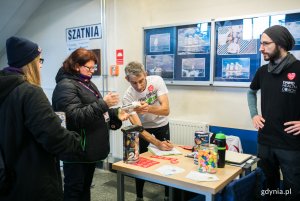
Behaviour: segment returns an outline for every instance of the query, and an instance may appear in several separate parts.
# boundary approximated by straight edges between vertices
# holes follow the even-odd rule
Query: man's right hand
[[[158,148],[161,150],[165,151],[169,151],[173,149],[174,145],[171,143],[167,141],[160,141]]]
[[[255,115],[252,119],[253,124],[256,129],[262,129],[264,127],[265,119],[260,115]]]
[[[140,106],[134,109],[134,111],[140,114],[143,114],[148,113],[149,109],[149,106],[147,102],[143,101],[141,101],[140,104]]]

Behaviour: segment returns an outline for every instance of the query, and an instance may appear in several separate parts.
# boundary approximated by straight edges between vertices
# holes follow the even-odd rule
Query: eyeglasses
[[[260,42],[260,46],[261,45],[265,47],[275,42],[267,42],[263,41],[265,42]]]
[[[82,66],[85,67],[88,71],[92,72],[90,71],[96,71],[97,69],[97,65],[92,66],[94,67]]]
[[[43,64],[44,63],[44,59],[42,58],[40,58],[39,61],[40,64]]]

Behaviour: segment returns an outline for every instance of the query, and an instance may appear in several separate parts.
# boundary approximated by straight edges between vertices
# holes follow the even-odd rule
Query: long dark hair
[[[92,60],[96,63],[94,64],[98,64],[98,62],[97,57],[93,51],[85,49],[86,48],[78,48],[70,54],[68,58],[63,62],[63,67],[65,71],[72,73],[78,73],[78,71],[76,69],[76,65],[77,63],[80,67],[81,66],[85,65],[88,61]]]

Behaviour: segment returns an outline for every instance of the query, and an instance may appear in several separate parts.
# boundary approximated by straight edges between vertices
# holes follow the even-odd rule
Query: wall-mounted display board
[[[230,20],[215,21],[215,35],[216,39],[215,46],[215,64],[213,86],[233,86],[248,87],[253,78],[258,67],[266,63],[263,58],[259,50],[260,46],[260,37],[263,31],[267,28],[274,25],[281,25],[286,27],[292,34],[296,40],[296,44],[292,52],[295,56],[299,55],[300,43],[300,13],[293,13],[289,14],[283,14],[269,15]]]
[[[251,17],[229,19],[218,19],[207,22],[176,26],[144,28],[144,45],[145,67],[148,75],[159,75],[165,80],[166,84],[185,85],[205,85],[222,86],[249,87],[257,69],[262,65],[266,63],[260,53],[260,37],[263,31],[267,28],[274,25],[281,25],[286,27],[295,38],[296,44],[291,52],[296,58],[300,59],[300,12],[258,15]]]
[[[167,84],[194,85],[209,85],[211,78],[210,48],[211,22],[203,22],[205,23],[200,23],[185,25],[168,27],[152,28],[145,28],[144,32],[145,48],[144,52],[145,56],[145,67],[148,75],[159,75],[164,79]]]

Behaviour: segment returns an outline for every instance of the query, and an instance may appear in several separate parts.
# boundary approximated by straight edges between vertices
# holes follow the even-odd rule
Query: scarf
[[[297,60],[294,56],[295,55],[293,55],[288,52],[287,56],[281,60],[278,64],[271,62],[269,62],[268,67],[268,72],[275,74],[279,74],[291,64]]]
[[[80,80],[86,83],[89,83],[92,77],[93,76],[82,75],[84,74],[79,74],[79,76]]]

